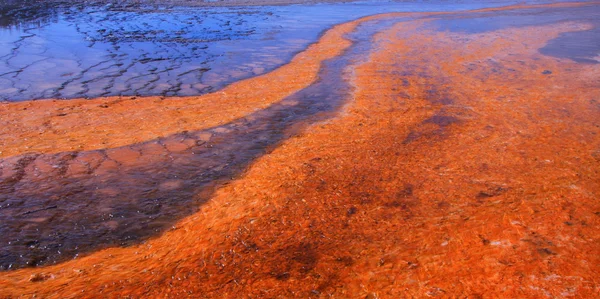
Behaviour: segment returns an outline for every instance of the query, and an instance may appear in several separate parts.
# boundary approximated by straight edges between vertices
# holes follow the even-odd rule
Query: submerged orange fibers
[[[243,177],[220,189],[198,213],[187,218],[161,236],[136,247],[107,249],[60,265],[0,273],[0,282],[5,296],[37,294],[41,297],[211,297],[334,297],[381,298],[439,296],[499,297],[594,297],[600,292],[596,274],[600,272],[600,183],[598,179],[600,142],[598,67],[540,55],[536,50],[562,32],[587,29],[586,25],[573,23],[509,29],[471,35],[428,31],[421,20],[399,24],[375,37],[376,49],[365,64],[354,67],[350,81],[355,87],[353,98],[339,117],[313,127],[257,160]]]

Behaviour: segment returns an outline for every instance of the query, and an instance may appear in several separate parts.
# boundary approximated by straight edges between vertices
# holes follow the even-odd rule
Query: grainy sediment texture
[[[589,29],[589,23],[559,23],[470,34],[436,31],[427,26],[427,19],[402,22],[374,36],[375,51],[346,78],[354,87],[352,98],[336,118],[313,126],[255,161],[243,177],[218,190],[199,212],[179,222],[173,229],[142,245],[108,249],[54,266],[0,273],[3,296],[78,297],[89,298],[101,296],[237,298],[241,296],[262,298],[291,297],[387,298],[436,296],[451,297],[596,297],[600,289],[596,274],[600,272],[600,183],[598,177],[600,158],[600,70],[596,64],[583,64],[542,55],[537,50],[562,33]],[[141,105],[142,100],[110,100],[16,103],[3,105],[4,114],[25,109],[31,119],[14,120],[37,128],[61,110],[99,114],[113,121],[111,134],[121,137],[110,146],[134,141],[128,128],[129,117],[144,117],[131,111],[135,104],[169,124],[172,131],[227,122],[255,108],[260,109],[312,81],[320,58],[337,55],[347,44],[339,34],[352,30],[361,21],[377,19],[373,17],[336,27],[290,65],[255,80],[282,80],[274,87],[259,90],[261,95],[274,97],[256,106],[257,95],[247,98],[241,95],[253,91],[254,81],[243,81],[219,93],[195,99],[164,100],[154,105]],[[61,152],[75,145],[47,135],[58,143],[51,146],[12,140],[9,156],[21,153],[34,146],[36,151]],[[168,108],[187,108],[191,101],[207,107],[205,115]],[[314,71],[285,73],[304,57],[301,64],[314,65]],[[189,113],[198,120],[177,128],[180,116],[171,113]],[[202,99],[227,96],[227,102],[205,103]],[[77,128],[77,138],[88,138],[90,130]],[[327,44],[334,47],[327,52],[316,51]],[[165,130],[166,123],[158,123],[155,130]],[[92,148],[108,145],[84,143]]]

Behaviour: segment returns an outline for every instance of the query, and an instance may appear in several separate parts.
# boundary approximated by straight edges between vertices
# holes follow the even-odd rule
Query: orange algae
[[[191,131],[204,129],[225,124],[275,103],[314,82],[323,61],[339,55],[352,44],[343,36],[350,32],[359,24],[370,20],[393,17],[426,17],[438,15],[451,15],[453,12],[431,12],[427,13],[391,13],[365,17],[355,21],[338,25],[326,32],[319,41],[293,58],[291,62],[269,73],[232,84],[218,92],[201,96],[183,97],[111,97],[92,99],[75,99],[66,101],[54,99],[0,104],[0,142],[3,146],[0,152],[0,157],[8,157],[30,152],[45,153],[54,153],[66,151],[82,151],[118,147],[163,137],[186,130]],[[581,3],[559,3],[539,5],[516,5],[497,8],[487,8],[474,10],[470,12],[490,12],[525,8],[554,7],[571,7],[593,5],[599,2],[585,2]],[[285,84],[272,84],[272,82],[285,82]]]
[[[599,196],[600,126],[598,120],[600,91],[598,67],[544,56],[536,50],[563,32],[588,29],[586,24],[570,23],[507,29],[471,35],[428,30],[426,20],[403,22],[375,36],[376,47],[366,63],[353,66],[352,77],[347,78],[354,86],[353,97],[339,117],[312,127],[256,161],[244,176],[219,190],[200,212],[181,221],[170,231],[137,247],[107,249],[60,265],[1,273],[0,284],[8,296],[36,294],[43,297],[95,297],[99,296],[172,297],[184,295],[196,297],[341,297],[380,298],[443,296],[494,297],[595,297],[600,290],[595,273],[600,272]]]

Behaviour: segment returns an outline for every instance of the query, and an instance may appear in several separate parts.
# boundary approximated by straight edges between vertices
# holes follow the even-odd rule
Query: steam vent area
[[[600,298],[600,2],[512,1],[391,1],[231,0],[67,1],[1,0],[0,11],[0,298]]]

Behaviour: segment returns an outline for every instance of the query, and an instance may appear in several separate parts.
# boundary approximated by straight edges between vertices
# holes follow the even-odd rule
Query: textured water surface
[[[448,11],[507,5],[518,2],[496,1],[385,2],[373,1],[345,4],[299,5],[290,6],[213,8],[202,7],[148,6],[136,4],[107,5],[9,1],[0,4],[0,9],[3,13],[0,19],[0,100],[13,101],[48,98],[72,98],[117,95],[152,95],[175,96],[198,95],[216,90],[231,82],[262,74],[288,61],[295,54],[317,39],[320,33],[332,25],[372,14],[395,11]]]

